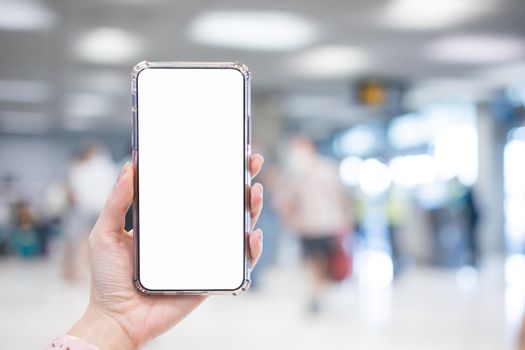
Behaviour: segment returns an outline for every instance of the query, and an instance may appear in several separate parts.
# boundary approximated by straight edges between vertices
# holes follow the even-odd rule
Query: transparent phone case
[[[132,151],[132,161],[135,169],[134,186],[133,215],[134,243],[134,283],[137,290],[146,295],[212,295],[216,294],[231,295],[238,295],[246,291],[249,287],[251,282],[250,277],[250,257],[248,237],[250,230],[249,198],[251,182],[248,163],[251,151],[251,89],[250,84],[251,78],[251,74],[247,66],[238,62],[156,62],[142,61],[134,66],[131,75],[132,105],[132,115],[133,129],[131,137]],[[244,162],[245,166],[244,173],[245,196],[244,203],[244,281],[238,289],[230,290],[150,290],[142,286],[140,281],[139,264],[139,250],[138,239],[140,235],[140,231],[138,225],[138,193],[139,181],[137,172],[139,164],[140,152],[138,148],[138,138],[137,121],[138,115],[137,102],[138,98],[137,93],[137,80],[140,72],[150,68],[203,68],[234,69],[241,72],[244,78]]]

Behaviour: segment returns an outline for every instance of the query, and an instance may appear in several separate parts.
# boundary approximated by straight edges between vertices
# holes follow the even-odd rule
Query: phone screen
[[[136,139],[138,175],[138,273],[140,282],[144,288],[155,291],[230,290],[238,289],[244,283],[245,269],[245,199],[246,155],[247,151],[245,135],[246,112],[245,103],[245,78],[241,71],[231,68],[146,68],[139,73],[137,79],[137,98]]]

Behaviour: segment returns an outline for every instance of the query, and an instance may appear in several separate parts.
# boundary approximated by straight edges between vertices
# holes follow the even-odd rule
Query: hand
[[[89,238],[92,271],[90,303],[85,313],[68,333],[103,349],[138,349],[149,340],[168,330],[180,321],[201,303],[207,297],[201,296],[144,296],[136,290],[133,284],[133,232],[124,230],[125,215],[131,204],[133,196],[133,167],[126,163]],[[257,183],[251,187],[251,197],[250,210],[252,222],[252,229],[249,239],[251,266],[255,265],[262,251],[262,231],[253,229],[262,208],[263,196],[262,184]],[[250,170],[252,177],[256,176],[262,167],[263,157],[257,154],[250,157]]]

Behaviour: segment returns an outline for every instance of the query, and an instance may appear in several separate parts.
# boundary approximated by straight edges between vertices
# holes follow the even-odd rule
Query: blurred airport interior
[[[267,1],[263,2],[138,0],[0,0],[0,284],[0,336],[3,346],[16,349],[42,347],[70,327],[85,307],[89,290],[86,239],[121,164],[130,158],[130,70],[138,61],[242,61],[253,71],[252,103],[254,150],[265,155],[265,166],[258,180],[265,185],[265,206],[258,222],[265,235],[264,253],[254,273],[254,287],[245,297],[213,297],[174,330],[152,342],[147,348],[282,349],[517,349],[525,302],[525,7],[523,0],[439,0]]]

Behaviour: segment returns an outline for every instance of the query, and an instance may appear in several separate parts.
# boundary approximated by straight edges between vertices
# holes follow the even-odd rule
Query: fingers
[[[122,169],[120,174],[114,187],[107,199],[104,207],[95,226],[97,230],[93,231],[111,232],[123,230],[125,222],[125,215],[131,204],[133,199],[133,168],[131,163],[126,163]]]
[[[251,233],[249,237],[250,257],[250,264],[252,268],[255,267],[256,264],[262,253],[263,245],[263,234],[261,229],[257,229]]]
[[[253,178],[259,173],[261,169],[264,162],[264,157],[260,154],[254,154],[250,156],[249,164],[249,168],[252,179]]]
[[[255,183],[250,189],[250,206],[251,229],[252,231],[259,217],[263,206],[263,186],[259,183]],[[250,264],[253,269],[262,253],[262,246],[263,234],[261,229],[258,229],[249,234]],[[250,165],[249,163],[251,178],[257,176],[261,169],[264,162],[263,156],[259,154],[255,154],[250,157]]]
[[[259,183],[255,183],[250,189],[250,208],[251,228],[252,231],[258,219],[263,206],[263,186]]]

